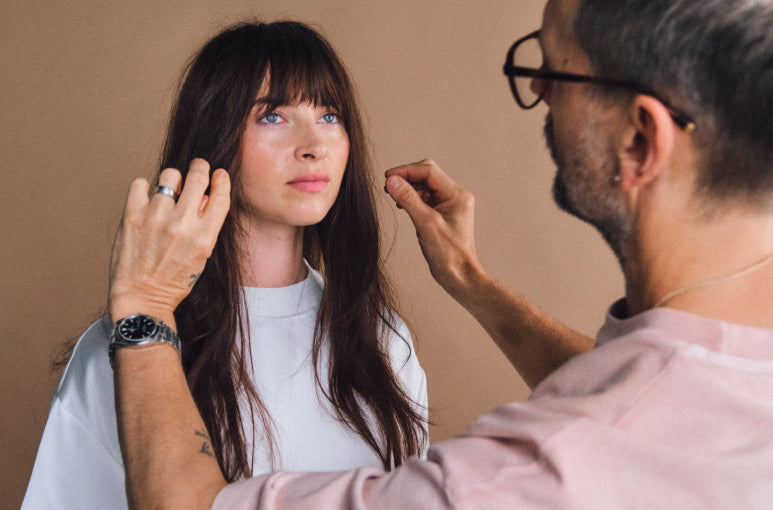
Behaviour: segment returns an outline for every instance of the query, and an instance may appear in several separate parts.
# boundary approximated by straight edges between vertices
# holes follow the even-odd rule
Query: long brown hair
[[[249,352],[240,271],[242,233],[239,220],[244,208],[239,176],[239,146],[245,123],[264,79],[268,78],[268,96],[279,105],[301,101],[335,108],[343,120],[350,142],[349,156],[338,197],[322,222],[304,230],[304,254],[309,264],[322,272],[326,279],[316,325],[312,355],[318,386],[325,388],[319,376],[320,352],[330,346],[326,395],[341,420],[360,435],[380,457],[385,470],[398,465],[410,455],[418,453],[425,441],[425,420],[401,387],[390,361],[385,340],[395,328],[393,295],[381,267],[379,231],[374,203],[371,168],[355,94],[347,72],[326,40],[305,24],[288,22],[244,23],[226,29],[204,45],[187,67],[173,111],[160,168],[175,167],[185,173],[192,158],[203,157],[215,168],[227,168],[233,181],[232,207],[207,266],[189,296],[181,304],[175,314],[183,345],[183,363],[192,395],[207,425],[221,469],[229,481],[252,475],[246,437],[242,422],[242,413],[250,413],[262,426],[272,459],[271,418],[252,384],[245,352]]]

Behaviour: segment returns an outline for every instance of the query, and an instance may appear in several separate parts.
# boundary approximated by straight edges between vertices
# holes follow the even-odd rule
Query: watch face
[[[139,316],[130,317],[123,321],[121,323],[118,328],[119,334],[124,338],[132,340],[138,340],[152,336],[156,329],[156,322],[150,317],[143,315],[137,315]]]

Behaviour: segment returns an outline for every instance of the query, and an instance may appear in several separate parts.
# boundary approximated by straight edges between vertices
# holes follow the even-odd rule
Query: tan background
[[[327,34],[351,70],[365,109],[378,174],[391,166],[430,157],[477,196],[477,238],[479,254],[491,273],[525,293],[548,311],[585,333],[593,334],[602,321],[605,306],[623,291],[615,261],[594,231],[556,210],[549,195],[553,171],[541,134],[544,106],[528,113],[517,110],[500,69],[507,49],[516,38],[539,26],[542,2],[532,0],[347,2],[328,0],[109,2],[36,0],[5,2],[0,20],[0,151],[3,179],[0,206],[2,230],[2,337],[0,347],[0,439],[2,492],[8,508],[18,507],[23,496],[56,381],[49,364],[64,340],[78,335],[104,307],[109,248],[129,182],[135,175],[152,175],[175,85],[184,62],[206,38],[223,26],[247,16],[297,19],[309,22]],[[431,280],[406,217],[384,199],[382,210],[390,251],[389,268],[401,292],[404,316],[411,325],[429,381],[433,442],[460,432],[478,415],[503,402],[524,399],[529,392],[476,323]]]

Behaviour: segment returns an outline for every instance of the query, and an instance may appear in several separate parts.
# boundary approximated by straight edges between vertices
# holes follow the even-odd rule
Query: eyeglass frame
[[[690,132],[696,130],[696,124],[690,116],[676,109],[650,89],[636,82],[596,76],[562,72],[548,71],[541,68],[531,68],[513,65],[515,52],[520,45],[526,41],[539,37],[540,30],[537,30],[515,41],[508,51],[505,63],[503,67],[503,73],[507,76],[512,93],[518,105],[525,110],[533,108],[544,99],[545,91],[540,94],[534,103],[530,104],[525,103],[518,92],[515,79],[519,77],[551,81],[560,81],[578,83],[587,83],[599,85],[624,88],[640,94],[652,97],[665,106],[674,122],[683,130]]]

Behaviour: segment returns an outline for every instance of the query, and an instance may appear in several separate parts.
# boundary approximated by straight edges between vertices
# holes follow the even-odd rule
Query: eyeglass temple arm
[[[693,132],[696,128],[694,121],[687,115],[676,110],[667,102],[651,91],[634,82],[610,79],[601,77],[585,76],[568,73],[555,72],[517,66],[507,63],[503,67],[504,74],[509,77],[523,77],[536,79],[553,80],[557,80],[569,82],[581,82],[595,84],[605,86],[610,86],[626,88],[635,92],[652,97],[665,106],[673,120],[680,128],[688,132]]]

